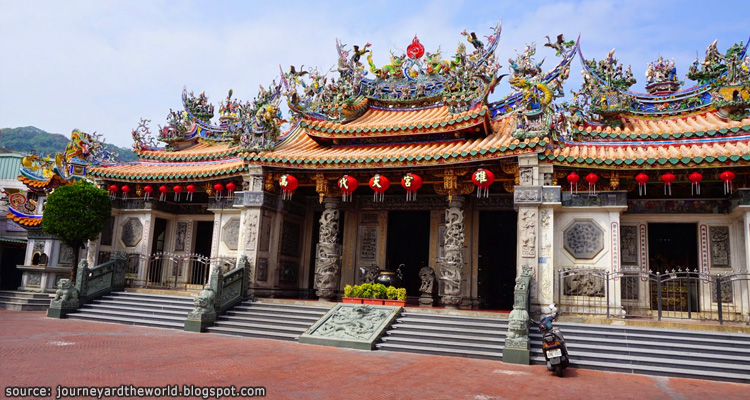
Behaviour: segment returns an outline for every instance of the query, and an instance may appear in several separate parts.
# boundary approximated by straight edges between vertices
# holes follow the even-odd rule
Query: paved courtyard
[[[675,378],[654,377],[568,368],[563,379],[550,375],[543,366],[517,366],[494,361],[376,351],[372,352],[318,346],[271,340],[234,337],[84,321],[47,319],[43,312],[23,312],[0,310],[0,384],[3,398],[8,388],[38,386],[51,388],[51,398],[55,398],[57,386],[95,386],[99,387],[129,385],[145,387],[193,385],[197,387],[264,387],[268,399],[525,399],[529,398],[582,399],[749,399],[750,385]]]

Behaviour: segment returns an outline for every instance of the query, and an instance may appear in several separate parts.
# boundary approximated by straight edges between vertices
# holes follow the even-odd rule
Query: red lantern
[[[226,188],[228,192],[228,198],[233,198],[234,192],[236,188],[236,186],[233,182],[229,182],[226,186]]]
[[[592,194],[596,194],[596,189],[595,185],[598,180],[599,179],[597,175],[593,173],[589,173],[585,178],[586,180],[589,184],[589,193]]]
[[[639,191],[639,195],[643,196],[642,195],[646,194],[646,183],[648,182],[649,178],[645,173],[638,173],[640,174],[636,175],[635,179],[638,183]]]
[[[489,187],[494,181],[495,177],[491,171],[481,168],[473,173],[472,178],[473,183],[478,187],[477,192],[477,197],[488,197],[488,193]]]
[[[384,198],[384,192],[389,188],[390,184],[389,180],[386,177],[378,174],[369,179],[369,186],[373,189],[374,193],[374,202],[382,202]]]
[[[178,185],[174,185],[173,189],[175,193],[175,198],[174,196],[175,201],[179,201],[180,197],[180,195],[183,189],[182,186]]]
[[[186,186],[186,189],[188,193],[187,197],[187,201],[192,201],[193,197],[193,193],[196,191],[196,187],[192,184],[190,184]]]
[[[668,173],[663,174],[660,179],[664,182],[664,194],[667,195],[667,192],[671,197],[671,184],[676,180],[676,176],[670,172],[666,172]]]
[[[570,185],[570,190],[572,195],[574,187],[577,194],[577,184],[580,179],[579,175],[575,172],[571,172],[566,178]]]
[[[282,199],[287,200],[291,199],[294,192],[298,186],[298,180],[292,175],[286,174],[279,177],[279,185],[282,191]]]
[[[358,187],[358,181],[353,177],[345,175],[338,180],[338,186],[342,193],[342,200],[347,201],[351,200],[352,194],[354,190]]]
[[[149,185],[146,185],[143,189],[145,194],[144,195],[144,201],[146,201],[150,200],[151,193],[153,192],[153,187]]]
[[[401,184],[407,192],[406,199],[407,201],[411,201],[416,200],[416,195],[418,190],[422,185],[422,179],[419,175],[411,173],[407,173],[402,177]]]
[[[731,193],[732,191],[732,182],[736,176],[733,172],[728,170],[720,174],[720,178],[724,183],[724,194]]]
[[[702,174],[698,172],[692,172],[688,177],[688,178],[691,183],[691,194],[696,194],[700,195],[700,184],[703,178]]]
[[[116,185],[114,184],[109,187],[110,196],[111,198],[115,198],[116,197],[116,193],[119,191],[119,187]]]
[[[122,197],[125,199],[126,197],[127,199],[128,193],[129,193],[131,189],[130,188],[128,185],[123,185],[121,189],[123,193]]]
[[[163,185],[159,187],[159,190],[161,194],[159,199],[160,201],[164,201],[169,190],[165,185]]]
[[[224,188],[224,186],[220,183],[216,183],[213,187],[215,191],[215,196],[218,200],[219,199],[221,198],[221,194]]]

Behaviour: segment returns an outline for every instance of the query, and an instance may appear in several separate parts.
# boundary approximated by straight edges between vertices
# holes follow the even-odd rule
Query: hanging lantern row
[[[691,184],[691,195],[700,195],[700,184],[703,179],[703,175],[696,171],[688,175],[688,179]],[[732,183],[736,176],[735,172],[729,171],[724,171],[718,177],[723,181],[724,189],[724,194],[732,193]],[[664,184],[664,194],[672,196],[671,185],[676,181],[676,177],[672,172],[667,172],[661,175],[660,179]],[[646,195],[646,185],[649,180],[649,176],[644,173],[640,173],[634,176],[639,188],[639,195]],[[570,187],[570,193],[577,192],[577,184],[580,178],[576,172],[571,172],[567,177]],[[585,178],[589,185],[589,194],[595,194],[595,186],[599,178],[595,173],[589,173]]]
[[[179,184],[172,187],[172,191],[174,191],[174,201],[180,201],[183,190],[187,191],[186,200],[191,202],[193,199],[193,195],[197,189],[195,185],[191,184],[184,187],[184,188]],[[119,191],[122,191],[122,198],[126,200],[131,189],[128,185],[123,185],[121,188],[114,184],[108,188],[111,198],[114,199]],[[150,185],[143,186],[144,200],[147,201],[151,199],[151,195],[155,189]],[[162,185],[158,189],[160,193],[159,201],[165,201],[167,193],[171,190],[166,185]],[[225,186],[228,192],[227,198],[233,198],[236,186],[232,181]],[[224,189],[224,185],[217,183],[214,187],[217,198],[221,198],[221,193]]]
[[[494,174],[490,171],[485,169],[480,168],[472,174],[472,181],[477,187],[477,197],[483,197],[487,198],[489,191],[489,186],[494,182],[495,178]]]
[[[286,174],[279,177],[279,184],[281,188],[282,192],[282,200],[290,200],[294,192],[298,186],[298,180],[292,175]]]

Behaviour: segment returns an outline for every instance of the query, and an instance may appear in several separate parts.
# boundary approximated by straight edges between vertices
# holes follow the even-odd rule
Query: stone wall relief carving
[[[620,232],[621,254],[621,263],[625,265],[634,265],[638,263],[638,253],[637,226],[621,226]]]
[[[245,248],[250,251],[255,251],[257,246],[258,225],[259,215],[256,213],[252,213],[248,219],[247,225],[246,244]]]
[[[143,225],[139,219],[135,217],[132,217],[127,219],[123,226],[121,234],[121,239],[123,243],[126,247],[134,247],[138,245],[141,241],[143,237],[144,230],[143,229]]]
[[[222,231],[222,241],[226,247],[230,250],[236,251],[238,248],[239,233],[240,225],[240,218],[233,218],[224,224]]]
[[[537,224],[537,215],[536,211],[528,209],[522,209],[520,218],[521,222],[520,226],[521,230],[520,234],[521,250],[521,256],[525,258],[536,258]]]
[[[584,259],[591,260],[604,250],[604,231],[593,221],[585,221],[577,220],[567,227],[563,233],[563,246],[566,251],[576,259]]]
[[[174,251],[184,251],[187,239],[188,222],[178,222],[177,224],[176,231],[175,244]]]
[[[528,167],[524,167],[519,169],[520,177],[520,185],[523,186],[533,185],[533,168]]]
[[[730,267],[730,253],[729,230],[729,226],[711,226],[709,229],[711,266],[716,267]]]

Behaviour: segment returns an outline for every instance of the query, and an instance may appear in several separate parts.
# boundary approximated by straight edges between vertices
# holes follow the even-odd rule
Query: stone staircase
[[[75,313],[68,314],[68,318],[94,321],[177,329],[184,329],[184,324],[188,314],[193,308],[193,298],[188,296],[180,296],[126,292],[116,292],[97,300],[90,304],[86,304]]]
[[[49,308],[51,299],[55,296],[48,293],[41,293],[18,291],[10,291],[4,290],[0,292],[0,309],[24,311],[45,311]]]
[[[232,335],[287,340],[295,340],[328,311],[329,307],[282,303],[268,303],[253,301],[246,301],[230,310],[224,315],[220,316],[214,326],[207,328],[207,332]]]
[[[565,323],[556,323],[563,333],[569,351],[571,367],[650,375],[671,376],[685,378],[717,380],[750,384],[750,334],[743,334],[688,330]],[[532,364],[544,364],[544,357],[541,351],[541,336],[535,326],[530,333],[532,347],[531,360]]]
[[[750,383],[750,334],[724,333],[703,331],[565,323],[556,323],[564,335],[570,356],[570,367],[639,374]],[[502,360],[502,352],[507,331],[507,319],[460,316],[415,312],[406,308],[376,346],[380,350]],[[541,336],[537,327],[532,326],[530,334],[531,344],[531,364],[545,365],[545,361],[541,349]]]
[[[504,343],[508,325],[508,319],[461,316],[415,312],[406,308],[386,332],[382,338],[382,342],[376,345],[377,349],[385,350],[440,355],[501,360]]]

